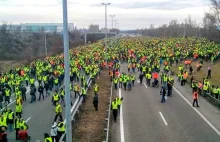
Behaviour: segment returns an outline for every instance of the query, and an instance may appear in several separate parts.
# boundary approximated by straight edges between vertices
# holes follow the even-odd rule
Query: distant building
[[[47,32],[55,32],[53,31],[62,32],[63,30],[63,24],[61,23],[25,23],[20,25],[22,30],[27,31],[38,31],[43,30]],[[73,30],[74,28],[74,24],[72,23],[70,23],[68,24],[69,30]]]
[[[93,24],[89,26],[89,32],[99,32],[99,25],[93,25]]]
[[[101,31],[103,33],[105,33],[105,28],[102,28]],[[110,32],[109,28],[108,30],[107,28],[107,32]]]

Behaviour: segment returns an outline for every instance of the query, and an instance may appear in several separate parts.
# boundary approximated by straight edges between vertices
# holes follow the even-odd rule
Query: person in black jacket
[[[41,100],[41,96],[42,96],[44,100],[44,93],[43,95],[44,89],[42,85],[43,84],[39,84],[38,90],[39,94],[39,100],[38,98],[39,102]]]
[[[140,82],[141,85],[144,77],[144,74],[142,72],[139,76]]]
[[[31,94],[31,102],[30,103],[34,102],[36,100],[36,96],[35,92],[36,94],[36,89],[34,85],[32,88],[31,86],[30,96]]]
[[[96,111],[98,111],[98,96],[96,92],[93,99],[93,104]]]
[[[160,94],[162,95],[161,102],[161,103],[165,102],[166,89],[162,86],[161,89]]]
[[[26,90],[27,92],[26,86],[25,88],[22,84],[21,88],[22,98],[23,101],[26,101]]]
[[[46,95],[45,94],[46,98],[49,94],[48,89],[49,91],[49,85],[47,80],[44,84],[44,87]]]

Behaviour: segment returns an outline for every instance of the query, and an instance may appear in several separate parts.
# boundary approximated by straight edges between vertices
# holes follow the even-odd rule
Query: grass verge
[[[99,142],[103,141],[105,137],[105,133],[104,129],[106,125],[106,119],[105,121],[106,115],[106,111],[108,108],[110,92],[111,92],[111,83],[109,80],[108,71],[104,71],[102,72],[101,73],[101,77],[98,79],[96,79],[96,82],[99,86],[99,104],[98,111],[95,111],[95,109],[93,106],[93,98],[94,94],[93,91],[93,87],[90,88],[92,89],[88,91],[88,95],[85,104],[83,104],[82,110],[81,110],[77,121],[73,128],[73,142]]]

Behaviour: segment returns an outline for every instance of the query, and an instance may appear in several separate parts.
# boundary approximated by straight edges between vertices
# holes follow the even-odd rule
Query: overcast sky
[[[205,11],[208,11],[209,4],[210,4],[209,0],[68,0],[68,12],[69,22],[76,24],[80,28],[87,28],[91,24],[99,24],[102,28],[104,25],[104,18],[105,15],[104,6],[100,4],[103,2],[109,2],[112,4],[108,8],[108,15],[112,14],[115,15],[115,19],[118,20],[119,25],[120,29],[132,29],[149,27],[150,24],[160,25],[166,23],[173,19],[177,20],[181,22],[189,15],[197,22],[201,22]],[[0,0],[0,21],[10,22],[14,24],[25,23],[35,23],[58,22],[62,22],[62,0]],[[108,17],[108,27],[111,27],[111,20],[109,16]]]

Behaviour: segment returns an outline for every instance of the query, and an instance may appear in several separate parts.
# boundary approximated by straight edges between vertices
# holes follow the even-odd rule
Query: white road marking
[[[146,84],[144,82],[145,87],[148,88]]]
[[[120,109],[120,126],[121,138],[121,142],[125,142],[124,133],[124,129],[123,116],[123,104],[122,102]],[[119,88],[119,98],[121,98],[122,97],[121,92],[121,88]]]
[[[166,126],[168,125],[162,113],[160,111],[159,113]]]
[[[27,122],[32,118],[30,117],[25,121]]]
[[[198,108],[192,107],[192,105],[179,91],[174,87],[173,87],[176,92],[186,101],[186,103],[190,105],[196,112],[209,126],[220,136],[220,133],[207,119],[200,113],[201,112],[196,109]]]

